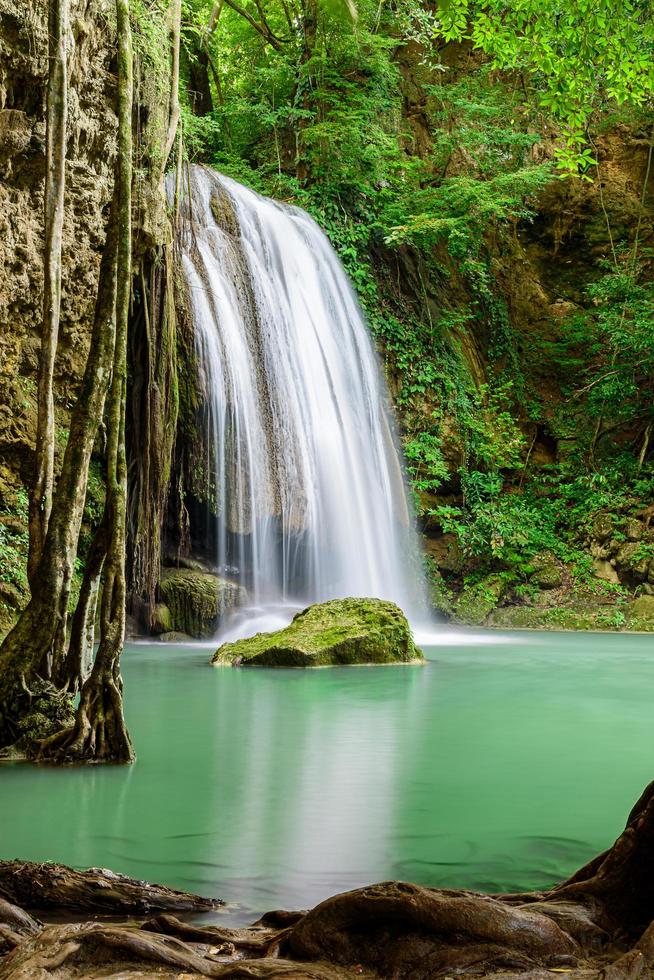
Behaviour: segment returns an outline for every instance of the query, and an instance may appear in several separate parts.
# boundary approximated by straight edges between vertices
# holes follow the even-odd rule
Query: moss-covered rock
[[[643,536],[645,528],[642,522],[636,518],[628,518],[625,523],[624,528],[624,533],[627,539],[632,542],[637,542],[641,540]]]
[[[164,603],[157,603],[153,612],[152,631],[157,634],[167,633],[173,629],[173,619],[172,614],[168,606]]]
[[[607,540],[613,533],[615,526],[613,515],[601,512],[594,517],[592,528],[592,534],[596,541],[603,542]]]
[[[189,634],[178,631],[169,631],[159,635],[158,639],[162,642],[167,643],[183,643],[192,642],[193,638]]]
[[[637,579],[647,577],[650,559],[640,542],[628,541],[621,546],[616,556],[616,564],[619,569],[630,573]]]
[[[563,582],[562,570],[553,554],[545,552],[536,556],[532,559],[530,564],[534,570],[530,580],[532,584],[537,586],[542,589],[552,589],[560,587]]]
[[[609,561],[598,558],[594,558],[593,561],[593,573],[595,577],[611,584],[619,584],[619,577],[615,569]]]
[[[414,663],[424,660],[421,651],[415,646],[409,625],[402,611],[393,603],[377,599],[361,598],[346,598],[310,606],[296,615],[288,627],[271,633],[260,633],[253,637],[221,645],[211,661],[215,665],[227,665],[281,667],[315,667],[340,665]]]
[[[504,596],[507,590],[507,584],[505,576],[498,574],[492,574],[473,584],[466,584],[459,597],[456,607],[455,619],[461,623],[469,625],[482,625]]]
[[[625,606],[627,622],[628,626],[633,630],[654,631],[654,596],[644,594]]]
[[[164,569],[159,588],[164,601],[170,612],[171,618],[169,630],[185,633],[196,638],[208,638],[215,634],[223,614],[244,603],[247,598],[246,590],[239,585],[209,573],[186,569]]]
[[[546,608],[522,605],[520,606],[509,606],[495,609],[488,618],[486,625],[503,629],[587,630],[612,628],[610,624],[598,619],[597,609],[574,607]]]

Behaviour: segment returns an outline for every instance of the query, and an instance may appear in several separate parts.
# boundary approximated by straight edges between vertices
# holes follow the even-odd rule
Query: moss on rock
[[[563,582],[563,577],[561,569],[555,557],[551,554],[546,552],[536,556],[532,559],[531,564],[534,570],[530,580],[532,584],[537,586],[542,589],[552,589],[560,587]]]
[[[412,663],[424,661],[422,652],[415,646],[408,621],[399,607],[388,601],[366,598],[348,598],[312,605],[296,615],[290,625],[281,630],[270,633],[260,633],[253,637],[223,644],[211,660],[214,665],[232,665],[278,667],[313,667],[342,665]]]
[[[503,629],[585,630],[618,628],[608,621],[601,619],[597,609],[593,608],[560,607],[545,609],[533,606],[509,606],[495,609],[489,617],[486,625]]]
[[[209,573],[186,569],[165,569],[159,587],[166,606],[171,614],[167,632],[174,631],[188,634],[192,637],[204,639],[212,636],[216,632],[222,615],[245,602],[247,597],[246,591],[242,586]]]
[[[458,622],[469,625],[482,625],[504,596],[507,590],[507,584],[506,577],[500,574],[491,574],[480,581],[470,584],[466,584],[457,602],[455,618]]]
[[[641,631],[654,631],[654,596],[645,594],[626,605],[626,611],[627,623],[631,629]]]
[[[172,614],[168,606],[164,603],[157,603],[154,609],[152,631],[158,634],[170,632],[173,628],[173,619]]]

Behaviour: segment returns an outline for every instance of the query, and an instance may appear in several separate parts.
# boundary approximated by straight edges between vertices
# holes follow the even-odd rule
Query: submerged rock
[[[222,615],[245,602],[247,597],[246,591],[242,586],[207,572],[201,572],[189,569],[164,569],[159,588],[171,617],[168,623],[168,631],[185,633],[195,638],[209,638],[216,632]]]
[[[212,658],[213,665],[227,665],[282,667],[315,667],[335,665],[412,663],[424,661],[422,652],[415,646],[408,621],[399,607],[388,601],[365,598],[347,598],[313,605],[296,615],[290,625],[281,630],[269,633],[260,633],[253,637],[223,644]]]

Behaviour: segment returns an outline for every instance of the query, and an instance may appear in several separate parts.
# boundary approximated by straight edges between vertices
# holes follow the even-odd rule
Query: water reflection
[[[209,669],[205,651],[142,644],[125,657],[128,718],[140,756],[135,767],[58,771],[18,766],[0,768],[0,856],[64,861],[78,866],[99,865],[224,897],[243,905],[230,915],[241,921],[272,906],[307,907],[334,891],[394,876],[434,885],[506,890],[543,886],[563,876],[610,842],[651,774],[653,656],[649,637],[542,635],[516,636],[480,648],[473,640],[436,648],[429,666],[296,671]]]

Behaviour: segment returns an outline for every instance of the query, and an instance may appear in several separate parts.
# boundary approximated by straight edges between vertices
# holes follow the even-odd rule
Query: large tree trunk
[[[131,390],[131,415],[129,456],[132,461],[128,491],[129,510],[129,584],[135,612],[144,618],[150,629],[154,626],[157,587],[161,573],[161,547],[170,487],[171,463],[176,436],[179,404],[177,366],[177,323],[175,303],[172,249],[167,248],[157,252],[150,262],[148,274],[141,277],[141,316],[131,319],[130,360],[134,366]]]
[[[26,690],[34,677],[51,675],[53,663],[58,664],[65,650],[68,601],[81,524],[88,477],[88,469],[96,434],[101,421],[112,368],[116,317],[117,199],[115,194],[101,263],[94,321],[89,352],[81,389],[71,420],[70,433],[57,486],[42,556],[35,574],[31,599],[0,648],[0,747],[12,744],[22,736],[18,721],[29,708],[29,696]]]
[[[132,762],[134,754],[124,720],[119,662],[125,636],[126,596],[125,566],[127,469],[125,443],[125,423],[127,372],[127,341],[131,284],[131,233],[133,60],[129,0],[116,0],[118,40],[118,88],[119,118],[118,141],[118,230],[115,340],[112,379],[108,410],[107,480],[106,512],[108,531],[101,608],[101,638],[92,671],[82,686],[74,727],[44,739],[38,757],[44,761],[67,762]]]
[[[108,516],[106,508],[103,517],[95,533],[85,562],[84,575],[76,608],[72,620],[67,654],[56,679],[56,683],[74,693],[78,692],[91,671],[94,659],[95,625],[102,573],[107,552],[108,532]]]
[[[169,9],[172,52],[170,99],[168,127],[163,152],[161,167],[161,181],[163,181],[167,165],[175,140],[180,117],[179,89],[180,63],[181,17],[181,0],[171,0]]]
[[[213,103],[209,76],[210,62],[209,55],[205,47],[198,46],[189,59],[189,76],[191,100],[191,109],[196,116],[205,116],[213,111]]]
[[[36,572],[44,546],[52,504],[55,432],[53,389],[54,368],[58,339],[61,299],[61,264],[65,177],[67,102],[68,0],[50,0],[48,24],[49,42],[49,64],[46,117],[46,157],[44,203],[44,266],[43,315],[38,384],[38,397],[34,479],[29,504],[29,541],[28,574],[30,585],[34,587]]]

